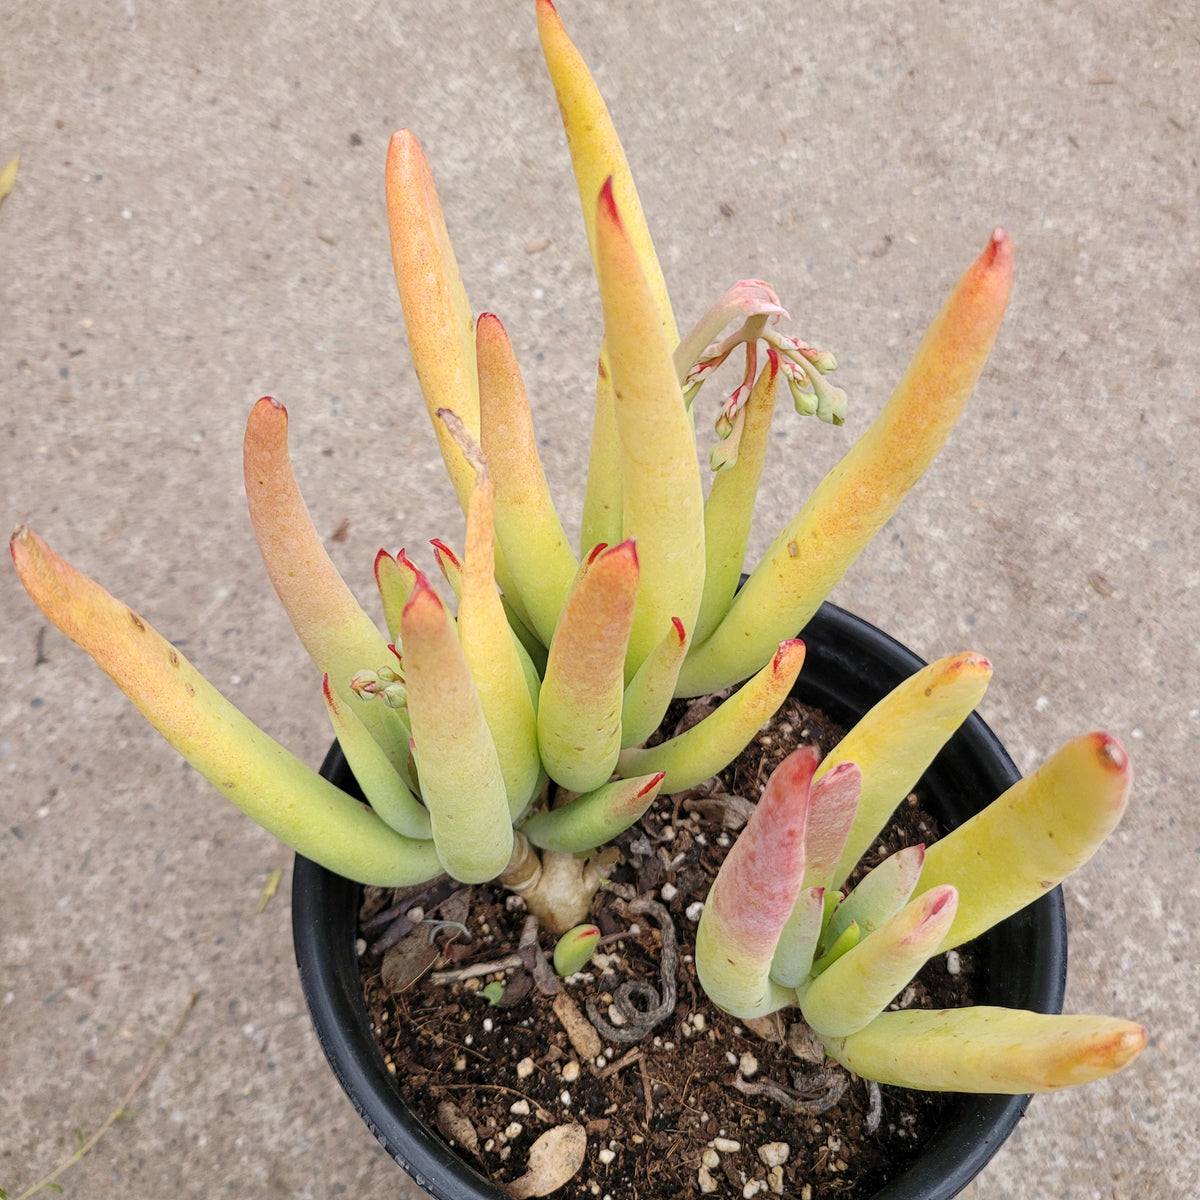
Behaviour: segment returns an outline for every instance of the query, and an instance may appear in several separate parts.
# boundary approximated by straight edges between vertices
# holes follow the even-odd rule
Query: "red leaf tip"
[[[1128,753],[1119,741],[1110,734],[1103,732],[1098,732],[1092,735],[1102,767],[1121,774],[1130,768],[1130,761]]]
[[[1012,241],[1007,232],[1002,226],[996,226],[992,233],[988,246],[984,252],[983,259],[984,265],[991,267],[1011,268],[1013,253]]]
[[[598,198],[598,210],[620,229],[624,226],[615,199],[613,183],[613,176],[609,174],[601,187]]]

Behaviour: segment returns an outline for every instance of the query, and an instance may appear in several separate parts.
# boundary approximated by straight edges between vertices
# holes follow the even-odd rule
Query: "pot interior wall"
[[[435,1200],[505,1200],[504,1194],[463,1162],[412,1112],[387,1069],[371,1031],[360,982],[355,945],[361,888],[297,855],[293,883],[293,933],[301,981],[318,1036],[338,1080],[361,1116],[386,1149]],[[802,632],[808,649],[795,694],[847,727],[898,683],[925,664],[882,631],[827,603]],[[1066,973],[1066,925],[1061,889],[1056,889],[976,942],[978,1003],[1061,1012]],[[950,1200],[983,1168],[1023,1115],[1029,1096],[962,1096],[942,1130],[910,1168],[875,1194],[876,1200]],[[997,738],[980,718],[972,716],[943,750],[920,784],[923,800],[950,828],[961,823],[1020,777]],[[336,743],[321,772],[348,792],[359,793]]]

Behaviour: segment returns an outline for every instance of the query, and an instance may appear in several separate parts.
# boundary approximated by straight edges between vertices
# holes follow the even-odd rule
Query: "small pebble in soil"
[[[724,1137],[717,1137],[712,1141],[713,1148],[720,1153],[735,1153],[741,1150],[741,1145],[738,1141]]]
[[[779,1166],[786,1162],[790,1153],[790,1146],[783,1142],[771,1142],[760,1146],[758,1150],[758,1156],[761,1162],[769,1168]]]
[[[517,1076],[520,1080],[527,1078],[533,1074],[535,1069],[534,1060],[530,1057],[524,1057],[517,1065],[516,1070]]]
[[[742,1076],[748,1079],[752,1077],[757,1073],[759,1066],[757,1058],[751,1052],[744,1052],[738,1061],[739,1069]]]
[[[660,894],[661,898],[664,903],[670,903],[678,894],[678,889],[672,884],[668,882],[663,884],[660,890]]]
[[[696,901],[689,905],[685,911],[685,915],[688,920],[694,923],[699,921],[704,909],[704,904],[700,901]]]
[[[957,976],[961,971],[961,959],[959,953],[955,950],[949,950],[946,955],[946,969],[948,973],[953,976]]]

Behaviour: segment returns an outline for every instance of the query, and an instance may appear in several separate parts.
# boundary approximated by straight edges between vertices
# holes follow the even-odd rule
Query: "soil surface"
[[[423,889],[418,896],[369,889],[364,906],[362,974],[368,1006],[383,1053],[415,1107],[486,1176],[506,1191],[527,1172],[532,1144],[550,1129],[575,1124],[587,1132],[583,1166],[552,1195],[568,1200],[673,1200],[702,1194],[848,1200],[869,1197],[910,1162],[957,1098],[871,1085],[827,1060],[794,1009],[751,1027],[712,1006],[697,983],[692,958],[698,905],[735,835],[738,805],[713,796],[756,797],[774,765],[801,741],[818,741],[826,753],[842,732],[792,699],[772,723],[718,780],[693,793],[664,798],[618,842],[624,861],[613,873],[614,889],[598,894],[590,915],[605,936],[586,971],[562,984],[544,964],[554,939],[543,931],[540,948],[518,949],[527,917],[518,901],[493,887]],[[969,1003],[974,964],[968,951],[934,958],[892,1007],[955,1007]],[[661,1019],[637,1041],[599,1035],[585,1015],[589,1009],[605,1021],[619,988],[630,980],[655,988],[634,1003],[641,1012],[662,1008]],[[860,873],[903,846],[934,841],[941,832],[915,796],[909,796],[863,862]],[[506,961],[517,963],[446,982],[445,970],[458,974]],[[679,709],[668,720],[687,723],[697,715]]]

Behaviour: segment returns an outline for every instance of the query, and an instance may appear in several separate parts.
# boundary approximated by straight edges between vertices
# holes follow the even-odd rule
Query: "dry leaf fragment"
[[[0,203],[4,200],[14,187],[20,162],[20,155],[18,154],[9,161],[0,172]]]
[[[268,877],[261,891],[256,912],[261,914],[275,894],[283,874],[282,869],[275,869]]]
[[[457,1145],[472,1155],[478,1157],[478,1138],[475,1128],[457,1105],[449,1101],[442,1101],[437,1108],[436,1121],[438,1129],[447,1140]]]
[[[602,1052],[602,1044],[598,1033],[588,1020],[582,1014],[572,998],[565,991],[560,993],[554,998],[553,1007],[554,1013],[565,1030],[574,1049],[584,1060],[591,1061]]]
[[[523,1200],[547,1195],[566,1183],[576,1175],[583,1164],[586,1152],[587,1136],[584,1127],[574,1122],[552,1128],[540,1136],[530,1148],[528,1171],[508,1186],[508,1193],[516,1200]]]

